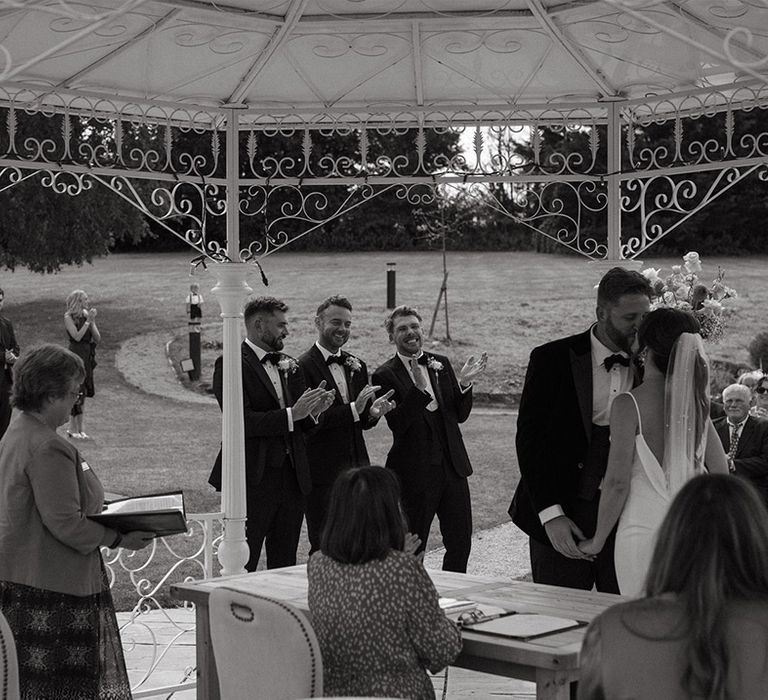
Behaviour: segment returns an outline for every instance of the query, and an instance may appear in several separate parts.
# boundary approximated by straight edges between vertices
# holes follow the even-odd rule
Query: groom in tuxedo
[[[391,393],[374,399],[376,387],[370,385],[365,362],[342,349],[349,339],[352,325],[352,305],[345,296],[335,295],[324,300],[318,307],[315,319],[318,339],[298,360],[309,387],[319,386],[324,380],[327,387],[336,391],[333,403],[323,414],[323,419],[318,428],[305,436],[313,490],[307,495],[306,510],[307,529],[312,553],[318,549],[329,501],[331,488],[339,473],[353,467],[369,466],[370,462],[362,432],[376,426],[380,417],[394,406],[389,400]]]
[[[587,331],[537,347],[531,353],[518,415],[516,445],[521,478],[509,509],[513,522],[529,535],[532,573],[534,582],[589,590],[594,586],[601,592],[619,593],[613,562],[613,534],[601,553],[593,560],[578,549],[578,542],[595,534],[601,482],[605,472],[609,449],[609,420],[612,401],[617,394],[632,389],[639,381],[639,368],[633,360],[633,345],[639,324],[649,310],[652,290],[646,278],[637,272],[615,267],[607,272],[598,286],[596,315],[598,321]]]
[[[484,352],[478,360],[471,356],[457,376],[446,356],[423,352],[421,317],[413,307],[399,306],[392,311],[384,324],[390,340],[396,347],[397,353],[375,371],[372,382],[384,392],[391,392],[395,407],[387,413],[386,420],[393,435],[393,443],[385,464],[397,474],[401,483],[403,504],[410,528],[421,540],[419,551],[425,549],[431,525],[437,514],[446,552],[443,559],[443,570],[465,573],[471,547],[472,522],[470,496],[467,479],[472,469],[459,427],[468,418],[472,408],[472,381],[484,371],[487,360]]]

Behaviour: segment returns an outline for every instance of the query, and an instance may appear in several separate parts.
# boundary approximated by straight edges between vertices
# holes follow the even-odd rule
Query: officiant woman
[[[107,700],[130,700],[131,696],[115,612],[100,551],[102,546],[139,550],[151,542],[152,533],[136,532],[121,534],[86,518],[102,510],[104,491],[98,478],[74,446],[56,432],[67,421],[85,375],[82,359],[65,348],[49,343],[26,352],[15,364],[12,401],[20,412],[0,442],[0,609],[14,634],[17,649],[22,700]]]

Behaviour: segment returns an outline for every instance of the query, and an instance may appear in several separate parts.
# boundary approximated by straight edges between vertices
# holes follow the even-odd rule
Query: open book
[[[176,491],[165,493],[151,494],[139,497],[119,499],[106,505],[101,513],[88,517],[93,520],[122,533],[139,530],[155,533],[157,538],[186,532],[187,528],[183,492]]]

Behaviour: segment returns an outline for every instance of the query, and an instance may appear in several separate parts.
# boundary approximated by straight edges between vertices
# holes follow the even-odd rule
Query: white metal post
[[[622,260],[621,247],[621,205],[620,201],[621,189],[620,173],[621,169],[621,120],[618,102],[610,102],[606,105],[608,110],[607,135],[607,255],[606,262],[617,263]]]
[[[238,115],[235,109],[228,109],[227,125],[226,163],[227,185],[227,254],[230,260],[212,265],[211,271],[218,281],[212,291],[221,305],[223,322],[222,413],[222,508],[224,514],[224,534],[218,553],[222,576],[243,573],[249,556],[249,549],[245,538],[246,508],[245,485],[245,460],[241,344],[241,324],[243,301],[252,291],[246,280],[251,268],[250,264],[239,262],[239,167],[238,144]]]

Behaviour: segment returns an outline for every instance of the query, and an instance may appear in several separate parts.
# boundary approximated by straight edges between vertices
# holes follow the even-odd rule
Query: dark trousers
[[[310,545],[310,554],[320,549],[321,538],[329,503],[330,495],[333,484],[313,484],[312,491],[306,496],[306,510],[307,532]]]
[[[430,484],[426,491],[418,493],[403,493],[403,504],[411,531],[418,535],[421,540],[420,552],[426,547],[431,526],[435,516],[439,519],[440,530],[446,552],[444,556],[442,570],[465,573],[471,549],[472,521],[471,502],[467,479],[457,475],[450,464],[443,460],[440,464],[432,464]]]
[[[613,558],[615,534],[615,527],[607,540],[603,549],[593,561],[582,559],[572,559],[564,556],[557,552],[549,545],[530,539],[530,552],[533,580],[537,583],[587,590],[591,590],[594,586],[599,592],[619,593]],[[595,531],[599,501],[599,495],[590,501],[577,499],[567,514],[582,531],[587,538],[592,537]]]
[[[293,467],[288,457],[280,466],[267,467],[263,477],[256,489],[250,490],[247,496],[247,512],[246,537],[251,555],[245,567],[247,571],[255,571],[259,561],[262,545],[265,544],[267,565],[269,569],[296,565],[296,555],[304,513],[304,497],[300,490]]]

